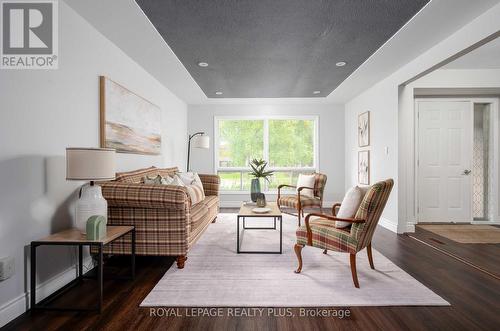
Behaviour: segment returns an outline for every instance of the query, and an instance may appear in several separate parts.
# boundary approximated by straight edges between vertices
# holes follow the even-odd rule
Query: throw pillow
[[[192,205],[194,205],[204,200],[205,198],[203,187],[195,184],[191,185],[186,185],[186,188],[188,193],[191,200]]]
[[[348,191],[344,197],[336,217],[343,218],[353,218],[355,215],[359,207],[364,196],[363,190],[359,187],[355,186]],[[335,228],[344,228],[352,224],[352,223],[344,221],[335,221]]]
[[[173,185],[174,178],[169,176],[165,176],[167,177],[163,177],[161,183],[164,185]]]
[[[196,178],[195,179],[195,174],[196,176],[198,175],[192,172],[187,172],[185,173],[177,173],[176,176],[178,176],[182,181],[185,185],[192,185]]]
[[[297,183],[297,191],[299,187],[310,187],[314,188],[315,180],[315,176],[314,174],[310,175],[299,174],[298,180]],[[312,189],[304,189],[300,192],[301,196],[314,197],[314,193]]]
[[[171,180],[167,185],[182,186],[186,186],[182,180],[177,176],[174,176]]]
[[[162,184],[162,177],[159,175],[155,176],[157,177],[152,178],[148,176],[143,177],[142,182],[145,184],[153,185],[157,185]]]

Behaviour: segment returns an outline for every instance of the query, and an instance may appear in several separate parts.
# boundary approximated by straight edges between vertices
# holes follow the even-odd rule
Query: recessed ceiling
[[[296,97],[324,97],[329,94],[426,4],[430,0],[388,0],[382,1],[364,0],[352,1],[270,0],[235,1],[219,0],[202,1],[190,0],[177,1],[171,0],[136,0],[139,5],[208,98],[273,98]],[[336,63],[344,61],[348,64],[338,67]],[[209,66],[201,67],[199,62],[206,62]]]
[[[497,38],[489,42],[453,61],[442,67],[441,69],[500,69],[500,38]]]

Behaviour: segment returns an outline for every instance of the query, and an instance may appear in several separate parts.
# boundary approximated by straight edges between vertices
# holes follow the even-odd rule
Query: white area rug
[[[283,215],[283,254],[236,254],[236,214],[219,214],[217,221],[209,227],[189,253],[185,268],[180,271],[174,264],[167,272],[142,303],[143,307],[161,306],[170,307],[311,307],[358,306],[449,305],[446,301],[399,268],[377,251],[372,251],[376,270],[370,269],[365,250],[357,254],[357,266],[360,289],[356,289],[352,282],[348,254],[330,252],[325,256],[320,249],[309,247],[303,249],[303,270],[301,274],[294,274],[297,263],[293,248],[295,240],[296,219],[287,215]],[[276,250],[279,246],[279,231],[263,230],[245,230],[241,248],[247,250]],[[247,219],[247,226],[268,226],[272,224],[272,219]]]

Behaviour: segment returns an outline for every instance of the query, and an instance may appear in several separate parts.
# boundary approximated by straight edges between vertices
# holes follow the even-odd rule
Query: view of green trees
[[[263,158],[264,134],[264,122],[261,120],[220,120],[219,123],[219,166],[224,167],[248,167],[248,163],[255,158]]]
[[[314,162],[314,121],[310,120],[291,120],[269,120],[269,163],[270,167],[312,167]]]
[[[227,119],[218,120],[219,136],[218,157],[219,167],[230,168],[237,167],[250,169],[248,163],[255,158],[262,158],[269,161],[269,171],[276,167],[309,168],[314,167],[314,120],[298,119],[267,119],[268,135],[268,155],[264,155],[264,136],[265,120]],[[221,178],[221,190],[249,190],[251,178],[246,171],[218,171]],[[269,189],[276,189],[278,185],[283,184],[295,185],[300,171],[277,171],[270,179],[270,183],[261,183]]]

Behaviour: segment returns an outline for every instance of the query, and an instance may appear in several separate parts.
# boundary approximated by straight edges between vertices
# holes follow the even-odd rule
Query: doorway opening
[[[490,224],[498,222],[498,205],[495,200],[498,192],[498,116],[497,103],[495,99],[453,98],[440,98],[429,97],[415,99],[417,127],[416,134],[416,169],[417,223],[459,223]]]

